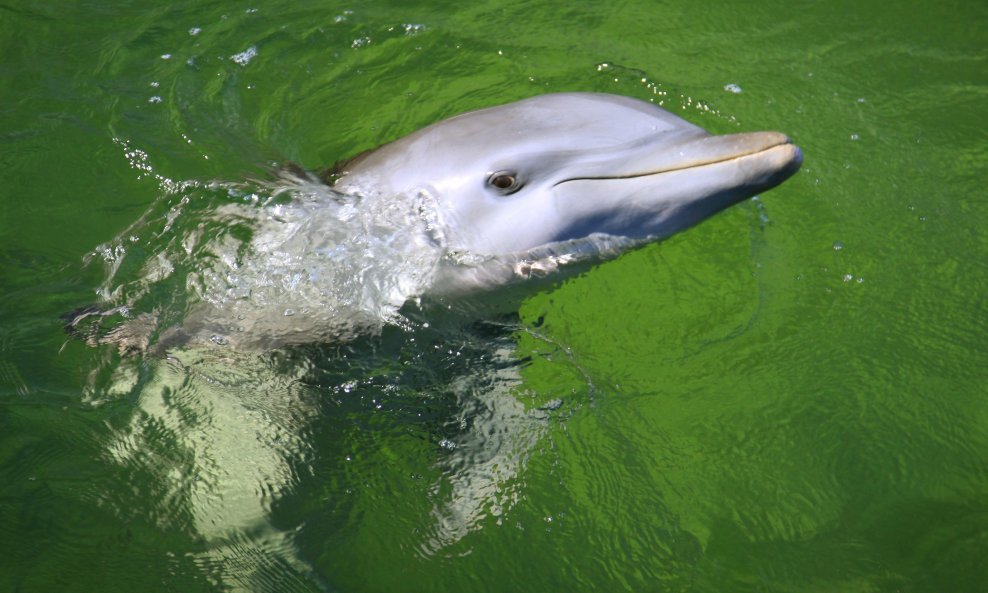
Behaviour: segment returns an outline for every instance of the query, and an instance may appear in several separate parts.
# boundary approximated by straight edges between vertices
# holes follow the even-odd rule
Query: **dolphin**
[[[187,235],[143,264],[147,274],[136,291],[112,285],[119,261],[112,262],[103,294],[147,294],[147,288],[181,268],[195,270],[183,285],[197,288],[189,311],[179,324],[159,333],[158,352],[195,342],[256,351],[304,343],[344,342],[405,318],[408,302],[484,310],[487,305],[509,306],[541,282],[553,282],[641,245],[669,237],[738,202],[780,184],[799,169],[803,155],[787,136],[776,131],[714,135],[651,103],[622,96],[594,93],[557,93],[465,113],[434,124],[336,166],[320,177],[304,172],[286,172],[267,189],[271,199],[287,192],[293,199],[258,209],[239,203],[218,207],[212,215],[218,224],[189,223]],[[116,327],[97,341],[114,342],[123,349],[146,350],[159,318],[146,314]],[[251,239],[237,243],[230,233],[204,238],[202,228],[231,228],[246,221]],[[97,254],[129,252],[130,240],[121,237],[117,245],[98,249]],[[173,207],[161,232],[179,227],[180,204]],[[103,313],[89,308],[69,324]],[[109,312],[140,310],[128,303]],[[502,287],[522,286],[513,294]],[[122,237],[140,233],[129,228]]]
[[[442,267],[427,291],[434,295],[477,293],[541,272],[555,272],[560,264],[611,258],[637,245],[667,238],[738,202],[780,184],[799,169],[803,155],[786,135],[776,132],[753,132],[716,136],[651,103],[617,95],[597,93],[561,93],[543,95],[459,115],[434,124],[334,168],[335,190],[344,194],[425,195],[431,198],[447,252],[468,257],[446,259],[469,264]]]

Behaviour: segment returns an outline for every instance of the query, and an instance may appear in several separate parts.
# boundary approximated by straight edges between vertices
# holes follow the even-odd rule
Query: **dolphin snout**
[[[798,170],[802,164],[803,156],[802,152],[787,135],[777,132],[755,132],[728,136],[724,138],[738,137],[737,154],[734,158],[759,164],[762,169],[773,171],[783,179],[787,178]]]
[[[713,164],[769,152],[780,147],[795,147],[788,136],[779,132],[769,131],[767,132],[754,132],[724,135],[706,135],[693,139],[674,148],[674,154],[666,157],[672,161],[667,170],[676,170]],[[791,154],[789,148],[776,152]]]
[[[787,171],[786,178],[798,169],[802,161],[802,154],[787,135],[776,131],[743,133],[727,135],[694,134],[673,142],[657,139],[655,143],[644,143],[632,149],[619,150],[605,158],[585,163],[570,176],[560,179],[554,185],[583,180],[626,179],[656,175],[714,165],[742,159],[748,162],[756,161],[770,169]]]

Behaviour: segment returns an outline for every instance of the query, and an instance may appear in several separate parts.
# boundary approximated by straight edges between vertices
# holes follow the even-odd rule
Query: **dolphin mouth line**
[[[580,181],[609,180],[632,179],[697,168],[729,162],[763,154],[781,147],[794,145],[790,138],[786,138],[774,144],[752,151],[720,158],[716,158],[679,166],[671,166],[641,173],[631,173],[622,175],[574,177],[555,182],[552,187],[556,187],[569,182]]]

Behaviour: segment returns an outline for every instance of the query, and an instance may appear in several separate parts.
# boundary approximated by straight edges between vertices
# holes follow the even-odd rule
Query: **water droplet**
[[[252,46],[241,52],[230,56],[230,59],[241,66],[246,66],[258,53],[256,46]]]

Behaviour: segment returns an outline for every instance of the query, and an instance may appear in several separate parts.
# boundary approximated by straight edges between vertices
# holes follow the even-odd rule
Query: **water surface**
[[[981,591],[988,580],[988,392],[988,252],[984,105],[988,90],[988,8],[978,4],[768,2],[750,6],[634,1],[615,6],[555,2],[361,3],[264,0],[247,5],[212,2],[7,2],[0,10],[0,589],[14,591],[586,591]],[[807,155],[803,170],[786,184],[668,241],[642,249],[524,301],[517,316],[426,326],[419,316],[357,340],[219,360],[184,352],[177,361],[127,356],[65,336],[59,315],[97,301],[108,274],[98,258],[84,266],[86,254],[119,238],[138,262],[170,240],[152,224],[131,226],[148,212],[161,214],[188,196],[175,233],[192,232],[198,215],[233,198],[217,186],[270,178],[272,166],[290,161],[315,170],[456,113],[546,92],[572,90],[613,92],[654,101],[715,133],[774,128],[790,134]],[[180,315],[178,284],[147,295],[143,304]],[[136,266],[116,278],[139,278]]]

